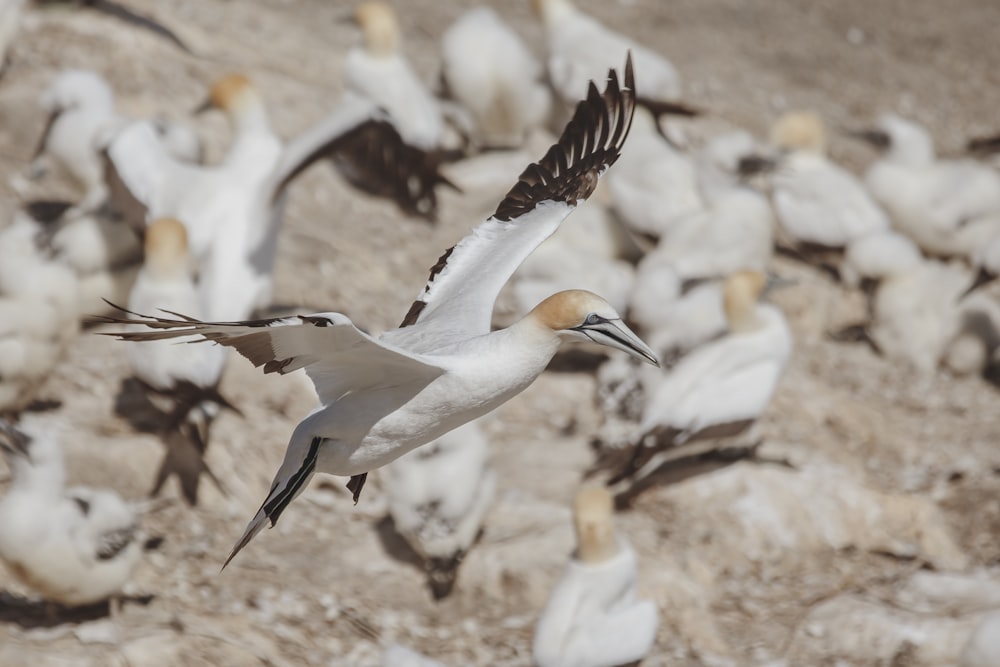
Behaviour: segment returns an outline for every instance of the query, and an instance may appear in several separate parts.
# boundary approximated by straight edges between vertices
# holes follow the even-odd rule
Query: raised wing
[[[171,312],[180,320],[134,314],[135,318],[98,317],[97,321],[126,325],[142,324],[152,330],[108,333],[122,340],[149,341],[196,335],[192,342],[212,341],[234,349],[266,373],[287,373],[304,368],[312,380],[321,401],[326,405],[338,399],[348,392],[417,383],[428,384],[443,372],[442,368],[430,361],[376,340],[360,330],[346,316],[339,313],[326,313],[238,322],[203,322]]]
[[[394,201],[405,213],[435,219],[437,203],[434,187],[440,184],[452,185],[439,171],[440,159],[434,154],[407,144],[385,114],[366,103],[362,105],[349,103],[294,139],[285,151],[272,198],[277,199],[293,179],[320,159],[331,159],[348,182],[363,192]]]
[[[494,215],[445,253],[432,268],[428,282],[402,322],[403,327],[419,323],[442,328],[455,335],[478,335],[489,331],[492,311],[498,293],[517,268],[533,250],[556,231],[564,218],[594,191],[599,178],[617,158],[630,128],[635,101],[634,78],[630,56],[625,65],[624,87],[620,87],[615,70],[609,72],[607,85],[602,95],[591,81],[586,99],[580,103],[558,141],[539,162],[529,165],[499,205]]]

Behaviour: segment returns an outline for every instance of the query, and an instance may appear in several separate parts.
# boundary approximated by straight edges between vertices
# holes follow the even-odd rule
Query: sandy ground
[[[385,502],[376,476],[355,508],[337,479],[316,479],[274,530],[264,532],[223,574],[218,568],[267,488],[293,426],[311,406],[310,391],[294,378],[265,377],[235,358],[222,386],[246,417],[221,416],[208,460],[228,474],[229,498],[205,488],[203,506],[193,510],[178,502],[147,518],[145,530],[166,540],[141,566],[129,593],[150,600],[126,604],[119,619],[45,627],[14,580],[0,573],[0,619],[0,665],[374,665],[387,642],[405,643],[450,665],[529,665],[532,625],[572,546],[568,504],[591,457],[587,443],[597,427],[590,374],[549,373],[486,422],[500,475],[500,494],[479,546],[468,558],[452,598],[432,602],[419,571],[383,521]],[[921,651],[902,641],[891,653],[851,654],[807,619],[828,612],[830,600],[897,610],[899,592],[917,571],[998,578],[1000,557],[1000,410],[997,391],[977,378],[917,377],[859,348],[831,344],[823,334],[861,313],[862,302],[810,269],[780,261],[776,268],[799,283],[776,298],[791,320],[797,343],[793,360],[762,426],[765,439],[792,460],[835,464],[869,489],[919,498],[938,514],[948,547],[922,542],[916,552],[863,546],[776,548],[758,559],[726,551],[728,526],[684,499],[699,495],[701,478],[649,492],[618,521],[641,557],[641,595],[658,600],[663,620],[649,665],[925,665],[954,663],[955,650]],[[704,128],[738,125],[762,135],[778,111],[792,107],[815,107],[836,127],[855,127],[883,110],[898,110],[932,126],[942,152],[956,152],[967,136],[998,129],[1000,52],[993,47],[1000,6],[991,0],[968,0],[954,9],[933,1],[637,0],[579,3],[604,21],[668,55],[680,69],[690,102],[711,111]],[[35,103],[42,86],[63,66],[92,67],[111,79],[124,112],[183,118],[203,98],[208,81],[229,71],[245,71],[260,86],[278,132],[290,137],[323,115],[339,98],[343,54],[359,37],[339,20],[348,5],[320,0],[128,0],[170,23],[204,58],[191,57],[154,38],[99,16],[58,9],[28,14],[0,90],[0,203],[9,210],[18,204],[9,179],[24,170],[44,120]],[[326,168],[316,168],[293,190],[278,259],[276,301],[344,312],[371,330],[392,326],[400,319],[438,255],[494,207],[500,192],[442,193],[440,224],[400,218],[391,205],[359,197]],[[134,434],[111,411],[127,367],[117,342],[83,332],[45,387],[42,395],[61,400],[73,481],[111,486],[136,499],[149,488],[161,450],[154,438]],[[428,82],[436,79],[439,35],[472,2],[397,2],[407,37],[406,50]],[[495,3],[538,54],[542,35],[526,2]],[[222,117],[197,120],[216,157],[229,140]],[[833,156],[861,169],[873,155],[834,137]],[[73,194],[68,186],[50,181],[28,194]],[[921,534],[923,513],[909,526]]]

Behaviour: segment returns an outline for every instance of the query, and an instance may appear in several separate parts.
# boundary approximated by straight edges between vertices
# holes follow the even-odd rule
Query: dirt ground
[[[227,476],[228,498],[206,486],[203,504],[194,510],[177,501],[145,519],[145,530],[165,540],[141,565],[119,619],[46,624],[15,581],[0,572],[0,665],[377,665],[385,645],[398,641],[450,665],[528,665],[533,624],[572,547],[568,504],[591,457],[587,443],[597,427],[591,374],[550,372],[485,422],[500,475],[498,499],[478,546],[468,557],[452,597],[433,602],[421,574],[384,520],[385,500],[376,475],[355,508],[339,479],[317,478],[275,529],[263,533],[222,574],[218,569],[267,489],[292,429],[315,400],[297,377],[264,376],[234,357],[221,387],[246,416],[222,415],[208,461]],[[697,479],[647,493],[618,523],[640,556],[640,595],[657,600],[663,621],[648,665],[946,665],[950,658],[900,645],[890,656],[852,654],[803,619],[820,618],[843,599],[899,611],[899,592],[920,572],[977,576],[991,585],[1000,579],[1000,393],[979,378],[918,377],[863,348],[833,344],[824,334],[861,313],[862,301],[811,269],[779,260],[777,270],[798,283],[775,298],[790,319],[796,339],[794,357],[763,423],[764,439],[792,458],[849,470],[852,479],[881,493],[917,496],[934,511],[954,548],[926,546],[914,553],[864,546],[777,548],[758,559],[724,551],[728,528],[689,500],[727,477]],[[949,5],[931,0],[896,1],[579,0],[586,11],[670,57],[682,73],[687,101],[710,111],[700,128],[741,126],[761,136],[780,110],[815,107],[835,129],[859,126],[881,111],[896,110],[932,127],[941,152],[956,153],[967,136],[1000,130],[1000,50],[994,48],[1000,3],[984,0]],[[290,138],[326,113],[340,98],[343,55],[360,37],[341,20],[350,4],[323,0],[127,0],[175,28],[201,57],[102,16],[60,8],[28,11],[0,89],[0,205],[9,212],[21,199],[11,180],[24,173],[44,120],[36,101],[44,85],[63,67],[92,67],[112,81],[123,112],[187,118],[215,77],[236,70],[248,73],[262,91],[278,133]],[[277,264],[276,302],[344,312],[371,331],[396,325],[439,254],[491,211],[503,189],[461,194],[443,191],[438,225],[400,217],[392,205],[362,198],[323,166],[308,173],[291,193]],[[151,436],[135,435],[111,410],[128,368],[117,342],[83,332],[41,392],[60,401],[73,482],[112,486],[129,498],[141,498],[151,484],[162,446]],[[473,2],[397,1],[406,37],[405,49],[427,81],[437,80],[439,34]],[[526,0],[493,4],[540,56],[543,37]],[[209,115],[195,121],[216,158],[229,140],[223,118]],[[874,156],[834,135],[832,156],[859,170]],[[71,187],[50,180],[27,194],[69,195]]]

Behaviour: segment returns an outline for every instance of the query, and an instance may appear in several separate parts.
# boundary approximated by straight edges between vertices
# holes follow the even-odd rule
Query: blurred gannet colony
[[[270,4],[309,15],[311,3],[262,3],[251,45],[237,49],[188,2],[0,0],[0,98],[17,102],[0,116],[0,160],[7,178],[0,214],[0,557],[0,625],[27,639],[35,626],[74,629],[24,641],[113,646],[116,664],[536,665],[544,667],[635,665],[999,665],[1000,553],[996,548],[999,454],[980,443],[982,431],[1000,438],[1000,141],[982,132],[951,150],[945,130],[909,102],[851,116],[772,99],[755,127],[712,108],[721,93],[689,74],[669,38],[681,25],[631,26],[600,3],[547,0],[442,7],[376,0],[319,7],[304,30],[323,36],[325,50],[271,40],[284,26]],[[33,40],[120,35],[122,58],[83,59],[33,51]],[[22,641],[2,640],[0,664],[27,664]],[[214,646],[196,656],[181,646],[191,637]],[[956,488],[981,483],[959,508]],[[258,543],[230,562],[266,526]],[[796,590],[782,599],[768,585]]]

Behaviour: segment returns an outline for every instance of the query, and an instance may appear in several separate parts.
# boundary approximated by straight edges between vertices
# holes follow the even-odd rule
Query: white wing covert
[[[603,95],[591,81],[586,100],[580,103],[558,141],[539,162],[529,165],[499,205],[494,215],[445,253],[432,268],[428,282],[402,322],[403,327],[415,324],[440,327],[455,335],[468,336],[489,333],[492,311],[499,291],[526,257],[556,230],[569,213],[593,192],[600,177],[617,159],[630,127],[635,102],[634,79],[630,57],[625,66],[624,87],[620,87],[616,71],[611,69]]]

